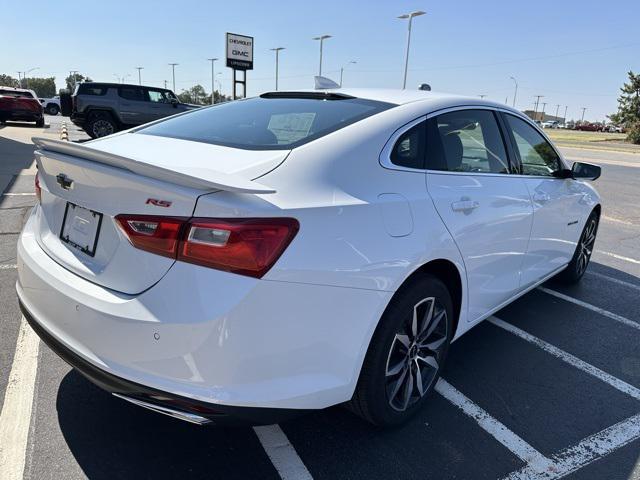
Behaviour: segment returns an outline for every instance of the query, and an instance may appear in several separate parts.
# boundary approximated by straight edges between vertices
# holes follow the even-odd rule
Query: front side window
[[[148,90],[148,94],[149,98],[150,101],[156,103],[169,103],[169,99],[165,96],[165,92],[158,90]]]
[[[333,97],[322,94],[288,94],[283,92],[244,100],[240,100],[195,110],[186,114],[167,119],[136,131],[141,134],[162,136],[246,149],[291,149],[318,138],[370,116],[392,107],[393,104],[351,97]]]
[[[421,122],[408,130],[401,135],[396,142],[390,155],[390,159],[392,163],[399,166],[417,169],[424,169],[425,131],[425,123]]]
[[[560,169],[560,161],[558,155],[550,144],[546,141],[544,137],[525,121],[512,115],[506,114],[507,124],[513,135],[521,163],[521,173],[525,175],[548,176],[553,176],[554,172]]]
[[[146,101],[143,89],[138,87],[120,87],[119,92],[120,97],[127,100],[134,101]]]
[[[434,170],[475,173],[509,173],[509,165],[502,137],[494,113],[488,110],[460,110],[437,116],[428,120],[427,131],[427,168]]]

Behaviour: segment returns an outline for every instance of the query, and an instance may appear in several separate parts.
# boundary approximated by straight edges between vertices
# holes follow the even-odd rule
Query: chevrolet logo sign
[[[73,183],[73,181],[64,174],[62,173],[61,173],[56,176],[56,180],[57,182],[63,189],[68,190],[70,189]]]

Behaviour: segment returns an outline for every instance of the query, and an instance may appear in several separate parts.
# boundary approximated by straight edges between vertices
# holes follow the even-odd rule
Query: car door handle
[[[550,202],[551,198],[548,193],[543,192],[536,192],[533,197],[533,200],[538,203],[545,203]]]
[[[479,207],[479,202],[471,200],[460,200],[462,201],[453,202],[451,205],[453,211],[469,211]]]

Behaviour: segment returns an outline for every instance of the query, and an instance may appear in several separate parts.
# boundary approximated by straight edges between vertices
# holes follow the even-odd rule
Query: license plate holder
[[[103,214],[74,204],[67,201],[60,234],[60,240],[81,251],[90,257],[94,257],[96,250]]]

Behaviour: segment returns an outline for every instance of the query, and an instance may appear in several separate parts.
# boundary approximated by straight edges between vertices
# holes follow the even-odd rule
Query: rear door
[[[467,272],[469,320],[475,321],[508,300],[519,291],[521,270],[528,243],[532,220],[532,207],[528,191],[522,178],[511,175],[511,167],[496,115],[491,109],[456,109],[430,117],[427,122],[427,188],[437,210],[461,252]]]
[[[553,147],[537,129],[527,121],[514,115],[503,113],[504,122],[513,145],[518,162],[517,170],[526,185],[532,200],[534,214],[530,241],[523,269],[522,284],[528,286],[569,262],[572,256],[581,231],[581,218],[585,210],[580,204],[584,194],[578,189],[572,188],[573,180],[557,178],[553,174],[562,167],[560,156]]]
[[[154,120],[150,103],[147,98],[146,93],[142,87],[132,86],[125,85],[118,87],[119,107],[120,118],[125,124],[132,125],[140,125]]]

